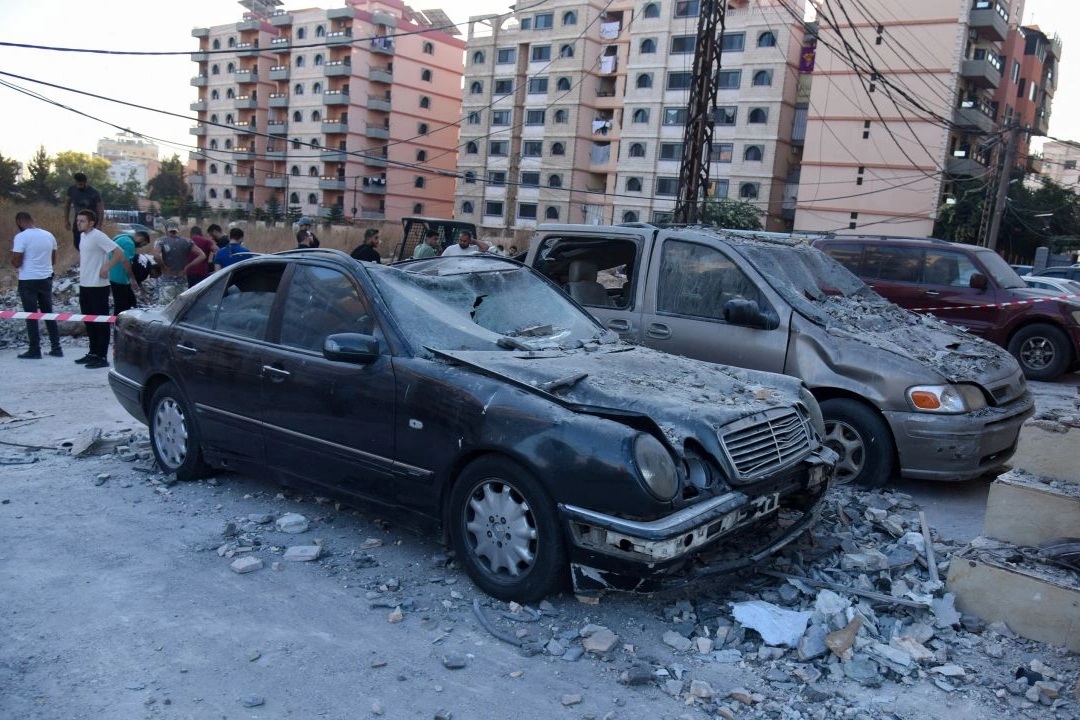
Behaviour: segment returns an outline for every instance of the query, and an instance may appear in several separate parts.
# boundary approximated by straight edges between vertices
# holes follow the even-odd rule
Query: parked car
[[[1017,362],[1002,349],[934,319],[913,315],[883,300],[838,263],[816,249],[768,234],[692,229],[661,229],[651,226],[540,225],[532,240],[527,262],[560,285],[605,325],[629,341],[697,359],[789,374],[801,378],[820,403],[826,424],[825,442],[841,455],[835,482],[881,485],[897,470],[906,478],[964,480],[999,472],[1015,450],[1022,423],[1035,409]]]
[[[1080,297],[1080,281],[1073,280],[1057,277],[1033,275],[1024,275],[1022,278],[1027,286],[1038,289],[1051,291],[1056,295],[1067,295]]]
[[[113,225],[114,231],[114,236],[118,234],[127,234],[133,237],[136,232],[141,231],[146,232],[151,239],[161,234],[154,229],[139,223],[116,223]]]
[[[550,283],[522,264],[488,255],[422,260],[394,266],[361,263],[338,251],[322,249],[263,255],[228,267],[162,309],[130,311],[119,317],[111,388],[127,411],[147,424],[158,465],[181,478],[195,478],[211,468],[237,469],[375,504],[425,527],[441,527],[477,586],[500,599],[534,600],[558,588],[570,573],[578,591],[609,587],[644,590],[672,573],[685,577],[728,570],[763,559],[808,527],[828,485],[836,455],[821,443],[822,419],[815,399],[795,378],[707,364],[624,345]]]
[[[1069,266],[1060,266],[1050,267],[1032,274],[1037,277],[1045,277],[1066,279],[1076,281],[1080,280],[1080,265],[1073,265]]]
[[[1033,269],[1032,265],[1013,264],[1009,266],[1013,268],[1013,269],[1018,275],[1023,276],[1031,273]]]
[[[815,241],[814,245],[838,260],[887,299],[907,309],[929,313],[1004,347],[1015,356],[1028,379],[1051,380],[1080,366],[1080,301],[1054,299],[1052,293],[1029,287],[997,253],[988,248],[928,238],[907,238],[884,236],[836,236]]]

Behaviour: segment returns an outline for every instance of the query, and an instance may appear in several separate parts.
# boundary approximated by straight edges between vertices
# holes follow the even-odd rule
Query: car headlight
[[[914,386],[908,389],[907,394],[909,401],[916,410],[929,412],[952,413],[959,413],[968,412],[980,409],[987,406],[985,397],[980,389],[972,385],[960,384],[956,385],[934,385]]]
[[[675,496],[678,485],[676,468],[668,450],[657,438],[642,432],[634,439],[633,454],[639,475],[650,493],[660,500],[669,501]]]
[[[819,438],[825,436],[825,429],[823,417],[818,403],[809,390],[805,387],[800,387],[800,401],[808,413],[812,425]]]

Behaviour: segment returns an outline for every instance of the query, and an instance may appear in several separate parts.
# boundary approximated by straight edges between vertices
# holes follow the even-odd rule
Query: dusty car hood
[[[437,353],[489,374],[496,375],[583,411],[606,409],[649,416],[677,448],[687,436],[711,441],[720,427],[735,419],[772,408],[789,406],[800,398],[801,381],[792,377],[706,363],[645,348],[615,345],[592,350],[498,351],[441,351]]]

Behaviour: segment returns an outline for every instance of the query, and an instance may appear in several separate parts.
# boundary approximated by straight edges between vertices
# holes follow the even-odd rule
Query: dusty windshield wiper
[[[540,384],[537,387],[542,390],[549,393],[561,388],[569,388],[588,377],[588,372],[580,372],[566,377],[554,379]]]

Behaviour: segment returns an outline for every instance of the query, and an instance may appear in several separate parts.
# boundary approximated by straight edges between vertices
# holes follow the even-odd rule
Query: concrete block
[[[1076,536],[1080,527],[1080,494],[1059,492],[1055,490],[1012,481],[1007,478],[1000,478],[991,483],[982,535],[1020,546],[1035,546],[1048,539],[1065,536]]]

